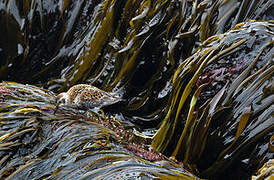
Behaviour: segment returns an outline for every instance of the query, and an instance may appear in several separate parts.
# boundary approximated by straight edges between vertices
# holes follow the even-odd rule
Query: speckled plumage
[[[66,92],[61,93],[56,97],[57,106],[64,106],[62,105],[76,107],[82,109],[88,109],[96,107],[100,107],[110,105],[115,103],[121,100],[120,98],[116,97],[109,93],[101,90],[93,86],[85,84],[79,84],[72,87]]]

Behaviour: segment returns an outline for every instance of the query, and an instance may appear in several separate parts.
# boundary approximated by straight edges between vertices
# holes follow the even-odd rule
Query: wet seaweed
[[[226,167],[240,167],[235,164],[248,159],[247,165],[250,169],[262,165],[261,158],[270,156],[274,153],[263,147],[267,144],[272,135],[274,129],[273,118],[273,61],[273,23],[269,22],[247,22],[239,25],[235,28],[227,33],[211,37],[191,56],[181,64],[174,75],[172,93],[169,103],[169,111],[163,122],[152,143],[153,148],[157,151],[180,160],[194,172],[199,172],[200,176],[205,177],[216,178],[226,172]],[[252,157],[245,153],[249,151],[253,151]],[[259,153],[257,149],[264,149],[264,151]]]
[[[11,0],[1,0],[0,5],[0,80],[5,80],[33,84],[50,90],[46,90],[30,85],[25,85],[9,82],[2,83],[0,87],[0,178],[25,178],[56,179],[107,177],[121,178],[142,176],[146,178],[195,178],[180,167],[175,159],[182,162],[185,168],[199,176],[214,179],[222,177],[243,179],[249,177],[269,159],[273,158],[273,13],[273,0],[246,0],[240,1],[232,0],[166,1],[136,0],[132,1],[102,0],[17,1]],[[119,119],[91,112],[80,114],[76,109],[63,109],[55,114],[55,95],[50,91],[61,92],[78,83],[92,84],[106,91],[120,93],[124,100],[124,104],[110,108]],[[162,124],[152,143],[154,150],[172,158],[176,164],[166,160],[162,163],[146,161],[157,161],[165,157],[148,149],[152,139],[143,135],[134,129],[151,127],[156,128],[163,119]],[[136,124],[129,127],[128,120]]]
[[[60,110],[54,114],[56,106],[55,101],[55,95],[49,91],[34,86],[8,82],[4,82],[0,84],[0,96],[2,100],[0,106],[0,179],[87,179],[107,179],[111,178],[118,179],[131,177],[156,178],[167,178],[174,179],[178,178],[191,179],[198,179],[178,165],[160,155],[144,149],[140,146],[134,145],[134,141],[128,138],[134,139],[126,129],[120,126],[124,123],[112,118],[90,112],[84,114],[80,114],[69,109]]]
[[[258,1],[254,0],[248,1],[223,0],[215,1],[210,0],[196,1],[153,1],[149,0],[127,1],[113,1],[109,0],[81,1],[76,0],[64,1],[14,1],[6,0],[1,2],[0,11],[1,11],[0,20],[1,24],[0,33],[6,35],[0,37],[0,80],[7,80],[33,84],[41,83],[40,85],[56,92],[64,91],[77,83],[89,83],[107,91],[119,91],[129,102],[123,106],[123,116],[143,126],[154,127],[162,120],[167,111],[166,101],[168,100],[171,90],[171,79],[178,65],[194,52],[197,46],[210,36],[223,33],[232,28],[237,24],[251,19],[258,20],[269,20],[274,18],[271,12],[273,5],[271,0]]]

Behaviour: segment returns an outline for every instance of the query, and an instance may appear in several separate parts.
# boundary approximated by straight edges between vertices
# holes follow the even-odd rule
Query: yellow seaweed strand
[[[96,59],[97,59],[102,48],[109,35],[113,30],[112,25],[113,27],[114,15],[114,11],[113,7],[114,5],[114,1],[112,1],[112,3],[107,11],[105,16],[101,23],[101,24],[90,43],[87,51],[79,58],[78,63],[73,70],[71,75],[67,79],[64,85],[61,89],[62,92],[72,85],[76,83],[86,75],[88,74],[90,68]],[[88,53],[87,57],[85,54]]]
[[[186,123],[182,133],[178,142],[175,149],[172,154],[173,157],[176,157],[178,154],[179,150],[182,146],[183,139],[184,139],[187,133],[191,128],[191,127],[193,124],[193,114],[195,107],[196,104],[199,96],[202,90],[205,86],[206,85],[203,85],[199,87],[194,94],[191,100],[190,107],[188,114]]]
[[[221,154],[220,152],[219,158],[223,157],[225,154],[226,153],[230,150],[237,141],[240,136],[244,130],[246,126],[250,116],[252,114],[252,110],[251,106],[249,106],[245,108],[244,111],[241,116],[240,119],[237,130],[234,141],[223,151],[222,152]]]
[[[9,133],[8,133],[0,137],[0,141],[6,140],[5,139],[15,133],[13,132]]]
[[[43,113],[41,111],[35,108],[23,108],[15,111],[16,113],[20,113],[33,112],[38,112]]]
[[[176,115],[175,119],[178,119],[179,115],[180,112],[184,103],[191,91],[193,86],[198,79],[203,70],[207,63],[210,59],[212,55],[215,51],[216,50],[212,50],[206,58],[199,67],[196,72],[193,76],[193,77],[187,85],[184,91],[180,100],[179,105],[177,109]]]

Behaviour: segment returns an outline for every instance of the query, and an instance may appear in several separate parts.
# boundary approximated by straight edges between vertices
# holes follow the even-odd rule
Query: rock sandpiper
[[[83,84],[79,84],[72,87],[66,92],[61,93],[57,96],[56,100],[58,109],[61,106],[68,106],[85,110],[94,108],[96,107],[101,108],[101,107],[113,104],[122,100],[122,99],[102,90],[91,85]]]

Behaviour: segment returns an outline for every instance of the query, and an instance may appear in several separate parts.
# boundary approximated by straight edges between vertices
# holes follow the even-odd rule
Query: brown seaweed
[[[63,91],[78,83],[90,83],[107,91],[119,91],[129,102],[123,106],[123,113],[126,118],[145,126],[156,126],[163,118],[167,111],[166,100],[167,102],[171,89],[171,78],[179,64],[192,54],[196,47],[210,36],[223,33],[232,28],[238,23],[252,19],[257,20],[268,20],[273,19],[272,9],[274,1],[268,0],[258,1],[254,0],[248,1],[223,0],[215,1],[210,0],[194,1],[153,1],[149,0],[127,1],[96,0],[92,1],[65,0],[53,1],[18,1],[2,0],[0,7],[0,20],[1,24],[0,33],[5,35],[0,37],[0,80],[7,80],[33,84],[42,83],[42,86],[55,91]]]
[[[185,170],[179,165],[145,149],[130,142],[126,130],[122,131],[121,127],[114,128],[115,120],[102,116],[94,114],[88,116],[80,114],[68,109],[54,113],[55,109],[55,95],[48,91],[33,86],[7,82],[0,84],[1,97],[0,112],[0,179],[97,179],[109,179],[140,178],[140,177],[148,179],[152,178],[185,179],[198,179]]]
[[[273,179],[273,174],[274,160],[272,159],[270,160],[263,165],[264,166],[260,168],[256,174],[257,175],[252,176],[252,180],[271,180],[272,177]]]
[[[145,0],[85,0],[32,1],[26,0],[1,0],[0,5],[0,80],[34,84],[49,89],[48,91],[35,86],[3,82],[0,89],[0,178],[38,178],[42,179],[61,178],[91,178],[98,176],[124,178],[128,176],[150,178],[182,178],[191,179],[196,178],[184,170],[177,161],[171,162],[157,152],[182,162],[185,168],[199,176],[214,179],[234,178],[243,179],[249,177],[269,159],[273,157],[273,0],[267,0],[217,0],[157,1]],[[120,93],[124,100],[124,104],[110,108],[119,119],[94,113],[79,114],[76,109],[63,109],[55,114],[55,95],[50,91],[59,92],[64,91],[78,83],[92,84],[104,90]],[[144,128],[155,127],[163,120],[161,126],[152,143],[155,152],[148,149],[151,139],[133,131],[138,126],[128,127],[128,120]],[[164,163],[158,163],[162,158]]]
[[[223,34],[214,36],[206,40],[200,48],[196,52],[180,65],[173,77],[173,82],[172,95],[169,102],[169,111],[156,135],[152,144],[153,148],[157,151],[173,157],[181,161],[193,171],[204,177],[216,178],[226,172],[227,167],[240,167],[244,160],[250,170],[261,165],[261,160],[274,154],[268,150],[267,145],[273,133],[274,128],[273,119],[273,75],[274,71],[273,60],[274,55],[273,40],[273,22],[249,22],[237,25],[234,29]],[[252,152],[252,155],[245,153]]]

